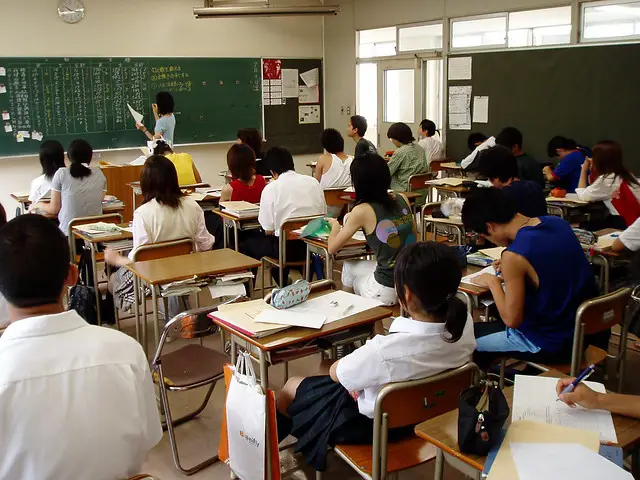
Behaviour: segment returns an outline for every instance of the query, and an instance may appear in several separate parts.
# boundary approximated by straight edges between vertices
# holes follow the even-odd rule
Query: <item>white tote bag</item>
[[[229,449],[229,464],[232,471],[243,480],[265,480],[266,397],[261,387],[257,382],[251,359],[248,353],[244,352],[239,355],[228,390],[226,405],[227,426]]]

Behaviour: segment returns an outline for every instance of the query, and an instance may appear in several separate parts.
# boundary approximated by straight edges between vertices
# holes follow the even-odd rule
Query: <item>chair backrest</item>
[[[429,203],[426,203],[422,208],[422,219],[426,216],[433,215],[433,213],[440,210],[442,203],[443,202],[433,202]]]
[[[118,224],[124,224],[124,219],[121,213],[111,213],[109,214],[105,214],[94,216],[82,217],[78,217],[71,220],[68,225],[68,238],[70,249],[74,263],[76,254],[75,245],[75,237],[73,231],[73,226],[85,225],[100,222]]]
[[[326,215],[312,215],[314,216],[296,217],[285,220],[282,224],[279,231],[279,257],[280,265],[284,265],[286,262],[286,241],[288,240],[297,239],[297,237],[292,236],[291,232],[307,225],[311,221],[315,219],[324,217]]]
[[[337,189],[339,188],[328,189],[324,190],[325,201],[328,206],[342,206],[349,203],[349,201],[342,198],[346,195],[343,188]]]
[[[140,261],[146,261],[169,257],[189,254],[195,251],[195,244],[193,240],[188,238],[143,245],[141,246],[135,251],[133,259],[135,262]]]
[[[337,290],[337,284],[332,280],[324,279],[326,280],[322,280],[310,283],[310,292],[311,294],[328,290]],[[271,292],[265,296],[264,299],[265,302],[271,304],[272,292]]]
[[[410,176],[409,179],[409,191],[412,192],[418,190],[425,190],[427,187],[425,183],[427,181],[435,179],[435,175],[432,171],[428,173],[424,173]]]
[[[469,362],[461,366],[424,379],[386,384],[378,394],[375,404],[374,417],[373,452],[373,478],[381,478],[379,474],[386,471],[387,430],[391,428],[403,427],[415,425],[458,408],[460,392],[477,383],[479,370],[476,364]]]

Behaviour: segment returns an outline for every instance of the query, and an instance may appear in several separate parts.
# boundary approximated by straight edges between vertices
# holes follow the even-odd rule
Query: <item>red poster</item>
[[[263,62],[263,80],[281,80],[282,65],[282,61],[278,59],[264,59]]]

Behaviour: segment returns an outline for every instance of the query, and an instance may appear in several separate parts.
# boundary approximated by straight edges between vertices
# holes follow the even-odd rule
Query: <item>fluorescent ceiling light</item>
[[[278,16],[334,15],[339,14],[340,6],[324,6],[320,5],[316,6],[281,7],[263,6],[242,6],[237,6],[194,7],[193,12],[196,18],[214,18],[237,17]]]

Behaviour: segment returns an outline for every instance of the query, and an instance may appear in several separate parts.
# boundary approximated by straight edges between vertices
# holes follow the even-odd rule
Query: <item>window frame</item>
[[[445,36],[444,19],[407,24],[396,25],[396,49],[397,55],[408,55],[435,52],[441,52],[444,50],[445,42],[444,34]],[[427,26],[432,26],[434,25],[440,25],[442,28],[442,45],[438,48],[430,48],[415,50],[400,50],[400,30],[403,29]]]
[[[450,36],[449,41],[449,52],[455,53],[464,52],[483,52],[481,51],[508,49],[509,12],[504,11],[500,12],[471,16],[455,17],[449,18],[449,32]],[[483,45],[472,47],[453,47],[453,41],[454,29],[453,27],[455,22],[491,19],[495,18],[505,18],[505,37],[504,44],[500,45]]]
[[[579,31],[578,40],[579,44],[587,45],[610,44],[635,43],[640,43],[640,34],[630,35],[632,36],[608,37],[603,37],[591,39],[584,38],[584,34],[586,17],[586,9],[591,7],[623,5],[633,3],[639,3],[639,0],[595,0],[593,1],[581,1],[579,11]]]
[[[356,30],[356,40],[355,38],[356,46],[356,60],[367,60],[383,58],[394,58],[399,55],[398,44],[398,25],[393,25],[391,26],[381,27],[364,29],[360,30]],[[390,29],[391,28],[395,28],[395,54],[390,56],[388,55],[383,56],[361,57],[360,54],[360,36],[362,32],[374,30]]]

